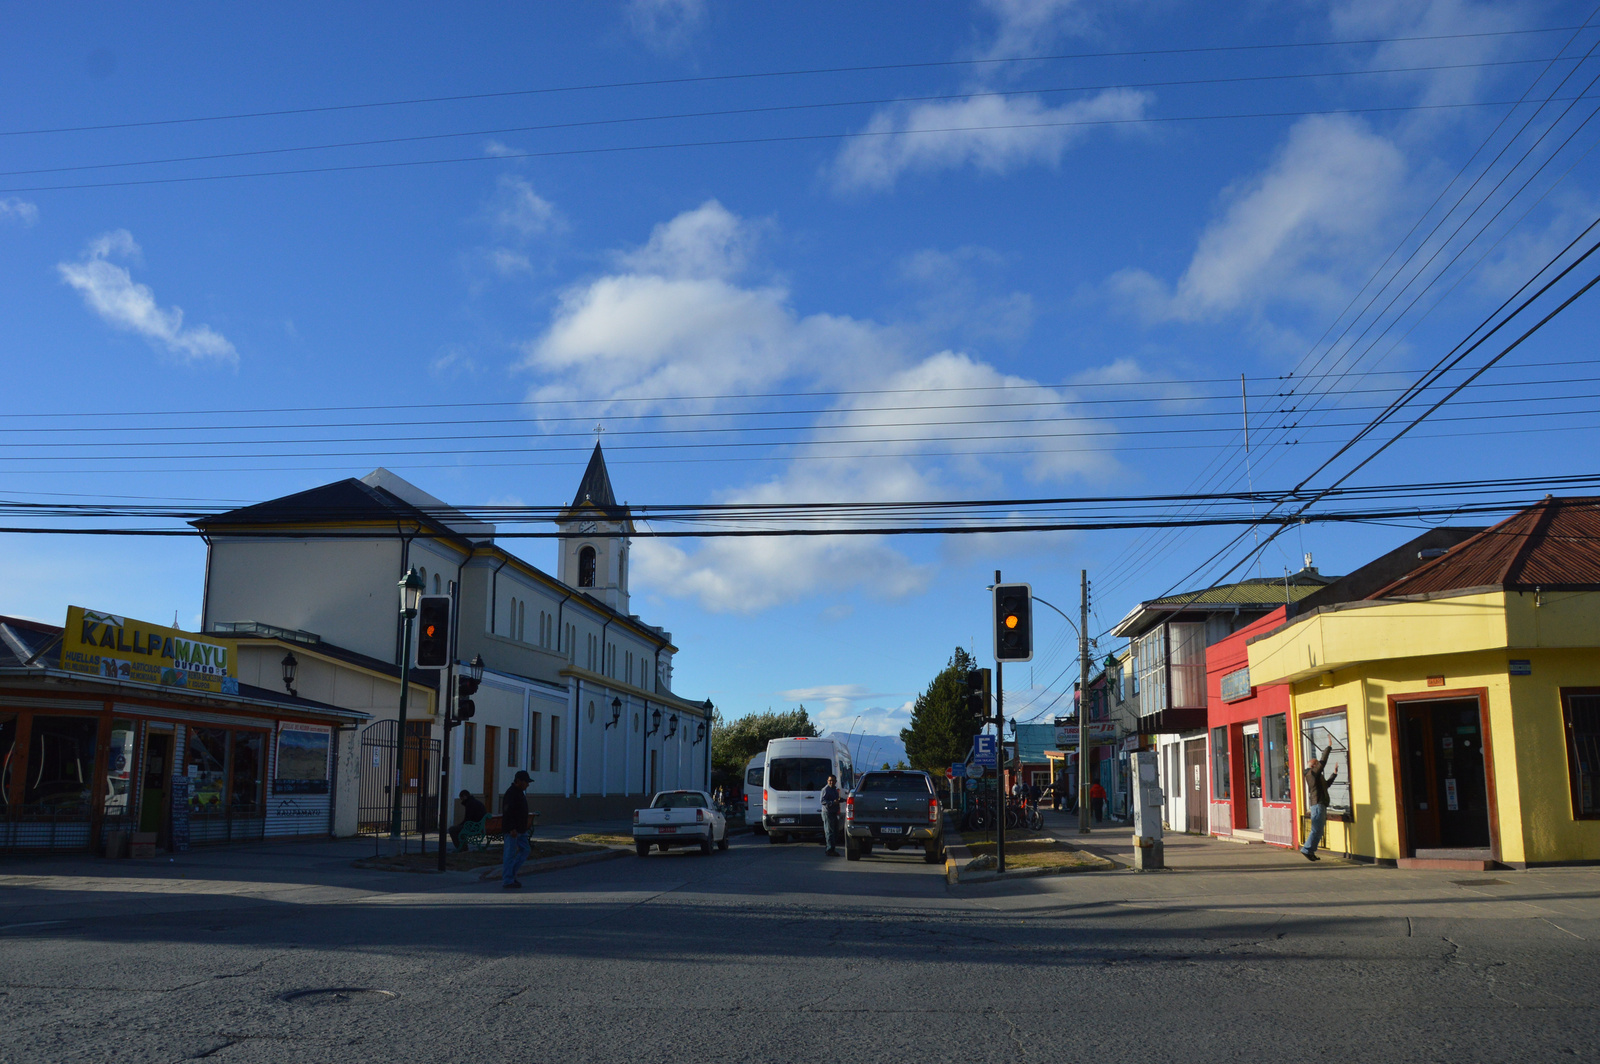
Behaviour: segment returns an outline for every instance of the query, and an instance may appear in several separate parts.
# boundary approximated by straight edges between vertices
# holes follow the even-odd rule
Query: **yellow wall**
[[[1600,596],[1593,593],[1493,593],[1422,602],[1377,603],[1358,609],[1326,612],[1250,644],[1251,680],[1262,684],[1292,678],[1296,772],[1303,768],[1298,738],[1303,715],[1343,706],[1348,710],[1354,824],[1328,823],[1327,847],[1385,860],[1405,856],[1399,852],[1399,806],[1388,698],[1486,690],[1485,722],[1491,747],[1500,859],[1508,863],[1600,860],[1600,821],[1579,821],[1573,817],[1560,689],[1600,685]],[[1509,676],[1510,659],[1530,660],[1531,676]],[[1443,687],[1428,687],[1428,676],[1444,676]],[[1329,669],[1327,662],[1354,658],[1354,663]],[[1496,629],[1502,634],[1496,645],[1482,647]],[[1304,664],[1313,657],[1322,667]]]

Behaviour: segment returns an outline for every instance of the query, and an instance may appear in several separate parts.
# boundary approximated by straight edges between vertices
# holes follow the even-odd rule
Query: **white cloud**
[[[485,143],[484,150],[485,155],[498,158],[513,157],[518,157],[525,154],[498,140],[490,139]]]
[[[809,715],[822,731],[853,735],[874,734],[897,735],[901,728],[908,726],[913,702],[909,700],[899,703],[882,704],[892,695],[875,692],[861,684],[836,684],[798,688],[780,692],[779,697],[787,702],[805,704]],[[862,706],[863,702],[880,704]]]
[[[653,49],[664,52],[674,52],[682,49],[703,20],[706,12],[705,0],[629,0],[626,11],[629,23],[636,35]]]
[[[1152,319],[1201,320],[1281,298],[1323,307],[1334,302],[1344,293],[1350,269],[1366,260],[1388,215],[1394,210],[1404,192],[1407,163],[1401,150],[1357,119],[1345,116],[1311,116],[1296,122],[1279,153],[1261,174],[1230,191],[1228,208],[1201,235],[1189,266],[1173,288],[1143,270],[1125,270],[1111,278],[1112,289]]]
[[[490,267],[494,272],[504,277],[531,272],[533,267],[528,257],[520,252],[505,247],[494,247],[487,250],[485,256]]]
[[[184,327],[182,309],[177,306],[164,310],[157,305],[150,287],[133,281],[127,268],[111,263],[110,258],[137,256],[140,249],[127,229],[107,232],[91,241],[82,260],[75,263],[61,263],[56,266],[64,282],[78,290],[86,305],[110,325],[139,335],[190,362],[215,361],[238,365],[238,352],[226,338],[205,325]]]
[[[702,427],[717,427],[720,402],[629,401],[627,396],[740,395],[786,387],[875,389],[839,402],[799,434],[788,463],[770,478],[724,494],[725,501],[757,503],[944,498],[998,488],[997,461],[1041,482],[1101,472],[1109,465],[1095,438],[1048,438],[1075,410],[1069,395],[1005,373],[961,352],[945,351],[916,358],[901,332],[867,320],[797,312],[781,285],[740,283],[732,277],[746,266],[750,226],[713,202],[657,227],[646,247],[617,257],[623,271],[598,277],[566,291],[546,332],[525,346],[522,367],[538,376],[533,398],[609,398],[632,412],[669,407],[703,415]],[[751,613],[819,594],[848,593],[899,599],[925,590],[934,573],[880,536],[717,538],[697,542],[654,540],[645,535],[636,540],[635,584],[642,590],[695,600],[712,612]],[[996,444],[997,424],[1019,436],[1012,443]],[[1020,452],[988,458],[960,453],[998,449]],[[1086,418],[1067,430],[1092,431],[1102,423]]]
[[[717,200],[709,200],[696,209],[682,213],[670,221],[656,225],[646,246],[618,256],[619,264],[628,271],[674,278],[728,278],[743,272],[756,239],[755,228],[727,210]]]
[[[1080,34],[1088,28],[1089,21],[1085,7],[1079,0],[983,0],[982,6],[992,11],[997,23],[994,39],[984,54],[986,58],[1006,58],[1036,54],[1067,34]]]
[[[965,99],[886,108],[873,115],[862,133],[845,144],[834,164],[834,179],[841,189],[884,189],[892,186],[903,173],[972,167],[986,173],[1003,174],[1032,163],[1058,164],[1066,149],[1100,124],[1121,123],[1141,118],[1153,98],[1147,93],[1114,88],[1082,100],[1051,107],[1038,96],[973,96]]]
[[[1450,39],[1392,41],[1375,48],[1367,61],[1375,69],[1439,65],[1453,68],[1386,75],[1384,81],[1420,90],[1414,101],[1421,104],[1454,103],[1473,99],[1498,71],[1474,64],[1500,57],[1518,43],[1491,34],[1530,25],[1529,17],[1538,7],[1499,3],[1476,3],[1471,0],[1418,0],[1398,4],[1390,0],[1343,0],[1332,5],[1328,15],[1334,35],[1353,38],[1446,37]],[[1418,110],[1408,122],[1430,124],[1459,121],[1459,112]]]
[[[15,221],[25,226],[30,226],[36,223],[39,213],[36,204],[13,197],[0,198],[0,222]]]
[[[499,229],[525,240],[546,233],[559,224],[559,216],[553,205],[538,194],[526,179],[513,175],[501,175],[498,180],[497,191],[493,209],[493,222]]]

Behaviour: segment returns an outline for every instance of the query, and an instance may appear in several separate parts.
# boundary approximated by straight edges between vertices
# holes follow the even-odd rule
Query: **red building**
[[[1291,767],[1289,734],[1290,688],[1285,684],[1254,686],[1250,680],[1246,644],[1251,638],[1284,625],[1288,610],[1282,607],[1211,645],[1206,649],[1210,780],[1209,833],[1289,847],[1295,845],[1295,822],[1298,794]]]

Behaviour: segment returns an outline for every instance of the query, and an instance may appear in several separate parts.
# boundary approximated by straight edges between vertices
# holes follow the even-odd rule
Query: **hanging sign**
[[[232,645],[180,630],[70,605],[62,640],[61,667],[66,671],[135,683],[233,695],[238,695],[237,663]]]

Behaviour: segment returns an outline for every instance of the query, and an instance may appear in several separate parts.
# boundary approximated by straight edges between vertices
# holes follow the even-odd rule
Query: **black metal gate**
[[[398,721],[381,719],[362,731],[360,751],[361,777],[359,811],[359,830],[362,834],[387,835],[391,823],[398,748]],[[438,797],[437,778],[441,743],[428,735],[432,726],[426,722],[408,722],[401,780],[401,827],[404,834],[430,833],[436,831]]]

